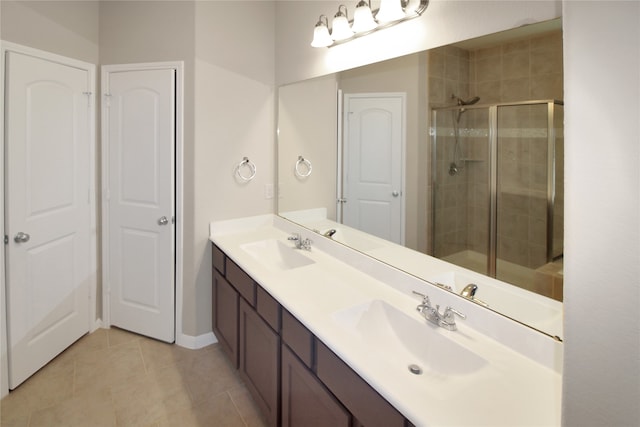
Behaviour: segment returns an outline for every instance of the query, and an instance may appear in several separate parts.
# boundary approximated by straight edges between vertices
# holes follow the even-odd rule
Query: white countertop
[[[559,365],[562,349],[561,344],[542,334],[430,285],[273,215],[211,223],[211,240],[301,322],[416,426],[476,425],[507,426],[526,425],[545,426],[560,425],[561,377]],[[359,305],[367,305],[373,301],[381,301],[424,323],[424,327],[452,342],[461,352],[474,354],[484,361],[482,369],[461,373],[447,373],[426,369],[421,376],[409,373],[406,360],[397,361],[390,357],[387,342],[365,342],[352,334],[340,314]],[[311,250],[302,252],[315,263],[287,270],[272,269],[249,254],[242,245],[273,238],[293,246],[286,240],[292,231],[315,240]],[[412,289],[429,294],[434,304],[450,305],[468,315],[466,321],[458,321],[458,331],[450,331],[427,324],[414,309],[421,299],[411,294]]]

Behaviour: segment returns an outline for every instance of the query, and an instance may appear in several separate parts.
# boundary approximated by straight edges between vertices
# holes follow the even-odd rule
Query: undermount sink
[[[395,307],[381,300],[373,300],[366,303],[335,312],[332,317],[345,330],[354,335],[361,346],[370,347],[372,357],[379,357],[394,365],[408,366],[411,373],[418,374],[423,372],[441,375],[466,375],[474,373],[488,364],[486,360],[448,338],[439,331],[422,319],[414,319]]]
[[[241,245],[241,248],[258,261],[268,268],[275,271],[289,270],[309,265],[314,263],[314,261],[301,253],[301,251],[276,239],[269,239]]]

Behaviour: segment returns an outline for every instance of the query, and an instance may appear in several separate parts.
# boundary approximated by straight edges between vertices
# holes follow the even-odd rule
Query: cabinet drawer
[[[349,412],[345,409],[316,377],[293,354],[286,345],[282,345],[282,382],[281,389],[282,427],[349,427],[351,419]]]
[[[215,244],[212,244],[212,259],[214,268],[219,271],[223,275],[225,275],[225,257],[224,252],[219,249]]]
[[[280,329],[280,304],[266,291],[259,285],[256,288],[256,310],[271,327],[275,331],[279,333]]]
[[[282,312],[282,330],[281,335],[283,340],[304,363],[310,368],[313,366],[313,334],[293,316],[288,311],[283,309]]]
[[[316,340],[317,356],[317,376],[347,408],[362,425],[369,427],[389,427],[393,426],[402,427],[406,424],[403,416],[356,373],[320,341]]]
[[[230,259],[226,257],[225,267],[226,265],[226,278],[249,303],[253,307],[255,307],[255,283],[252,278]]]

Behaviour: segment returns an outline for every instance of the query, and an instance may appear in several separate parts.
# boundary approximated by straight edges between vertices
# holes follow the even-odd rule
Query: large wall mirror
[[[556,19],[285,86],[279,88],[278,127],[278,214],[392,265],[446,288],[453,284],[429,276],[428,260],[421,264],[418,253],[453,263],[463,286],[450,290],[550,335],[562,337],[561,321],[563,237],[563,79],[561,19]],[[509,302],[502,305],[479,285],[475,290],[467,285],[477,282],[480,276],[502,284],[506,292],[545,309],[535,312]],[[402,256],[390,249],[400,245],[411,250]]]

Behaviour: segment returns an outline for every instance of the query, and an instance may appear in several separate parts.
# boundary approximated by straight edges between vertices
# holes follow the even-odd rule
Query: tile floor
[[[7,427],[63,426],[67,427],[130,426],[158,427],[173,426],[213,426],[246,427],[265,425],[251,397],[238,375],[217,344],[197,350],[191,350],[146,338],[118,329],[100,329],[82,338],[2,400],[0,410],[0,426]]]

